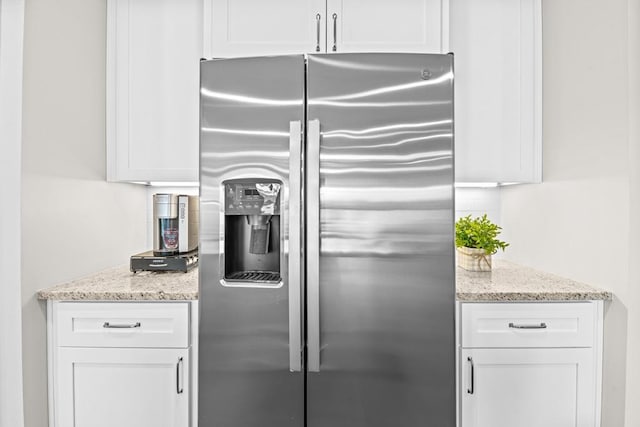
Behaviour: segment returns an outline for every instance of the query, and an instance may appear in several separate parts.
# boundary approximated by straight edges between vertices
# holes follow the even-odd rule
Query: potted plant
[[[456,239],[456,245],[458,254],[457,261],[458,266],[466,270],[475,271],[491,271],[491,255],[495,254],[499,248],[503,250],[510,244],[497,239],[502,228],[495,224],[488,219],[486,213],[481,217],[472,218],[471,215],[461,218],[455,223]]]

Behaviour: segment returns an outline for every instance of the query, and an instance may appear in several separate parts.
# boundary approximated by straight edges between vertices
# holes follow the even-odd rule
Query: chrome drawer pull
[[[511,323],[508,324],[509,328],[518,329],[546,329],[547,327],[546,323],[542,322],[540,324],[536,325],[522,325]]]
[[[110,322],[104,322],[103,327],[104,328],[122,329],[139,328],[141,327],[141,323],[139,322],[134,323],[136,324],[110,324]]]

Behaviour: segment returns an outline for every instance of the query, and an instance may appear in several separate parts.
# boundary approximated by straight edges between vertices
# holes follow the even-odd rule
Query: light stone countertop
[[[98,273],[63,284],[38,291],[38,299],[71,301],[80,300],[93,301],[116,300],[129,300],[133,301],[144,300],[198,300],[198,269],[194,268],[188,272],[140,272],[133,274],[129,269],[129,265],[104,270]]]
[[[462,302],[552,301],[591,300],[611,300],[611,293],[571,280],[502,260],[494,260],[493,272],[471,272],[457,268],[457,299]],[[102,271],[86,277],[39,291],[38,299],[71,301],[80,300],[90,301],[121,300],[198,300],[198,271],[196,267],[188,273],[176,272],[139,272],[135,274],[130,272],[127,265]]]
[[[457,267],[456,290],[456,297],[459,302],[498,302],[521,301],[569,301],[592,300],[609,300],[613,297],[610,292],[595,288],[591,286],[545,272],[526,267],[507,261],[494,259],[492,272],[470,272]]]

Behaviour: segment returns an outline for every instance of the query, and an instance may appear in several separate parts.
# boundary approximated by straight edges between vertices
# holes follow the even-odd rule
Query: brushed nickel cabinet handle
[[[177,394],[182,394],[184,390],[183,391],[183,386],[181,378],[181,372],[183,368],[183,357],[180,357],[176,365],[176,390]]]
[[[320,40],[321,26],[320,28],[321,22],[321,14],[317,13],[319,14],[316,14],[316,46],[315,50],[316,52],[320,52],[321,48],[320,47]]]
[[[523,325],[511,323],[508,324],[509,328],[516,329],[546,329],[547,327],[546,323],[542,322],[539,324],[527,325]]]
[[[467,361],[469,362],[470,366],[470,388],[467,388],[467,393],[470,394],[474,394],[474,365],[473,360],[471,357],[467,357]]]
[[[332,51],[335,52],[337,51],[337,18],[338,16],[335,12],[332,16],[333,22],[333,42]]]
[[[109,322],[104,322],[103,327],[104,328],[119,329],[123,329],[140,328],[142,323],[138,322],[134,323],[136,324],[112,324]]]

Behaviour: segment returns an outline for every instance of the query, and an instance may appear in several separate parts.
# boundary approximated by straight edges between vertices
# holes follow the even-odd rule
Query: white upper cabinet
[[[495,182],[541,182],[541,0],[287,0],[107,0],[107,179],[111,181],[146,182],[197,182],[199,155],[199,58],[295,54],[325,52],[371,51],[445,53],[451,51],[455,54],[456,181],[460,183]]]
[[[207,0],[207,13],[210,17],[211,26],[206,35],[211,46],[205,57],[224,57],[254,56],[305,53],[320,51],[325,51],[326,43],[326,12],[325,0],[273,0],[267,1],[245,0]]]
[[[405,52],[446,53],[448,48],[448,0],[397,0],[393,1],[383,0],[327,0],[327,52]]]
[[[541,80],[541,0],[450,0],[450,47],[455,56],[455,149],[456,182],[540,182],[542,169]]]
[[[212,26],[209,34],[211,49],[207,57],[224,57],[324,52],[386,51],[439,53],[447,50],[448,20],[448,0],[398,0],[391,2],[383,0],[274,0],[269,2],[252,0],[209,0]]]
[[[107,63],[107,179],[113,181],[198,181],[199,99],[199,61],[203,54],[203,0],[109,0],[107,4],[108,13]]]

